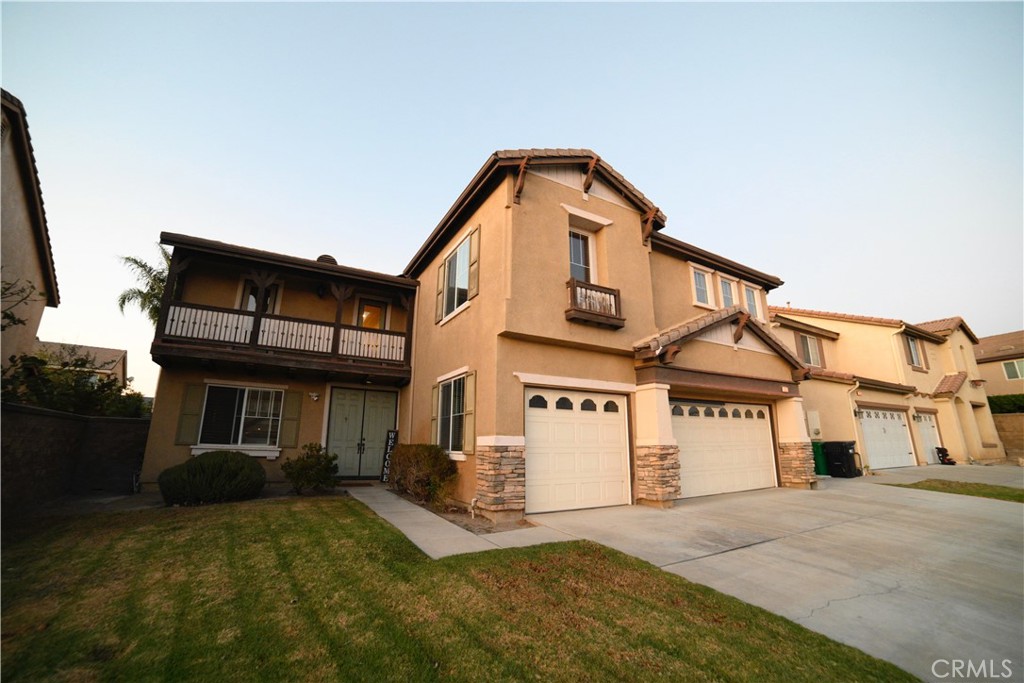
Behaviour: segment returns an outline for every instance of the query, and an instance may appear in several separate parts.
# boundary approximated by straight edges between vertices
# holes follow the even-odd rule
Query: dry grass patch
[[[971,483],[932,479],[928,479],[909,484],[886,484],[886,485],[899,487],[989,498],[1013,502],[1024,503],[1024,490],[1010,487],[979,483]]]
[[[601,546],[584,542],[495,551],[432,561],[358,502],[340,496],[95,515],[67,521],[8,543],[2,552],[3,681],[127,680],[134,681],[497,681],[663,680],[722,681],[913,680],[898,669],[771,614]]]

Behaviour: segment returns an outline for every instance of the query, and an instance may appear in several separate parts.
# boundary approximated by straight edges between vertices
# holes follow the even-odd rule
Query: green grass
[[[1024,490],[1010,487],[979,483],[971,483],[932,479],[928,479],[909,484],[886,484],[892,486],[982,497],[1021,503],[1024,503]]]
[[[340,496],[102,514],[53,521],[14,540],[6,537],[2,557],[2,681],[488,681],[536,680],[549,681],[660,680],[677,681],[897,681],[914,679],[898,668],[769,613],[596,544],[582,542],[493,551],[433,561],[361,504]]]

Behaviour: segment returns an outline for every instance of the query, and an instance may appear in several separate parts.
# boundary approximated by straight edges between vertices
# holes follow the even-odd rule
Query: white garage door
[[[916,465],[904,412],[889,410],[862,409],[859,420],[862,430],[866,462],[874,470]]]
[[[921,413],[917,413],[921,419],[918,423],[919,432],[921,437],[921,443],[926,462],[933,464],[938,464],[939,460],[935,449],[941,445],[937,427],[937,422],[933,414]]]
[[[625,396],[545,388],[528,388],[525,393],[526,489],[526,513],[534,513],[629,504],[628,434],[626,416],[627,401]]]
[[[685,498],[771,487],[776,485],[775,461],[769,407],[765,405],[733,404],[713,404],[694,402],[672,402],[672,419],[673,433],[680,450],[681,497]]]

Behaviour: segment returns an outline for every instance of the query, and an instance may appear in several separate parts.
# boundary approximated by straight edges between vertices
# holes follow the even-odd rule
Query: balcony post
[[[170,307],[177,289],[181,275],[189,265],[190,259],[182,255],[176,247],[172,253],[171,259],[168,269],[167,276],[162,292],[159,316],[156,327],[156,338],[163,338],[165,331]]]
[[[332,282],[329,287],[336,300],[336,310],[334,324],[334,333],[332,339],[331,354],[335,357],[339,355],[340,347],[341,329],[344,301],[350,297],[353,291],[352,286],[342,286]]]
[[[266,293],[268,289],[277,279],[275,274],[265,271],[252,271],[249,276],[257,286],[257,291],[253,322],[253,328],[250,335],[249,345],[253,347],[257,347],[259,340],[259,335],[263,319]],[[246,295],[243,291],[243,300]]]

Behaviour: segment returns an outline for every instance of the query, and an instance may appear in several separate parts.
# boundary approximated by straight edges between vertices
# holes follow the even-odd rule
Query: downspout
[[[851,414],[854,416],[854,425],[855,443],[860,444],[862,435],[859,428],[859,419],[856,414],[857,410],[856,400],[852,392],[858,391],[861,387],[859,380],[855,378],[853,387],[847,391],[848,397],[852,410]],[[857,464],[863,472],[865,469],[863,465],[861,454],[855,448],[855,454],[857,457]]]

